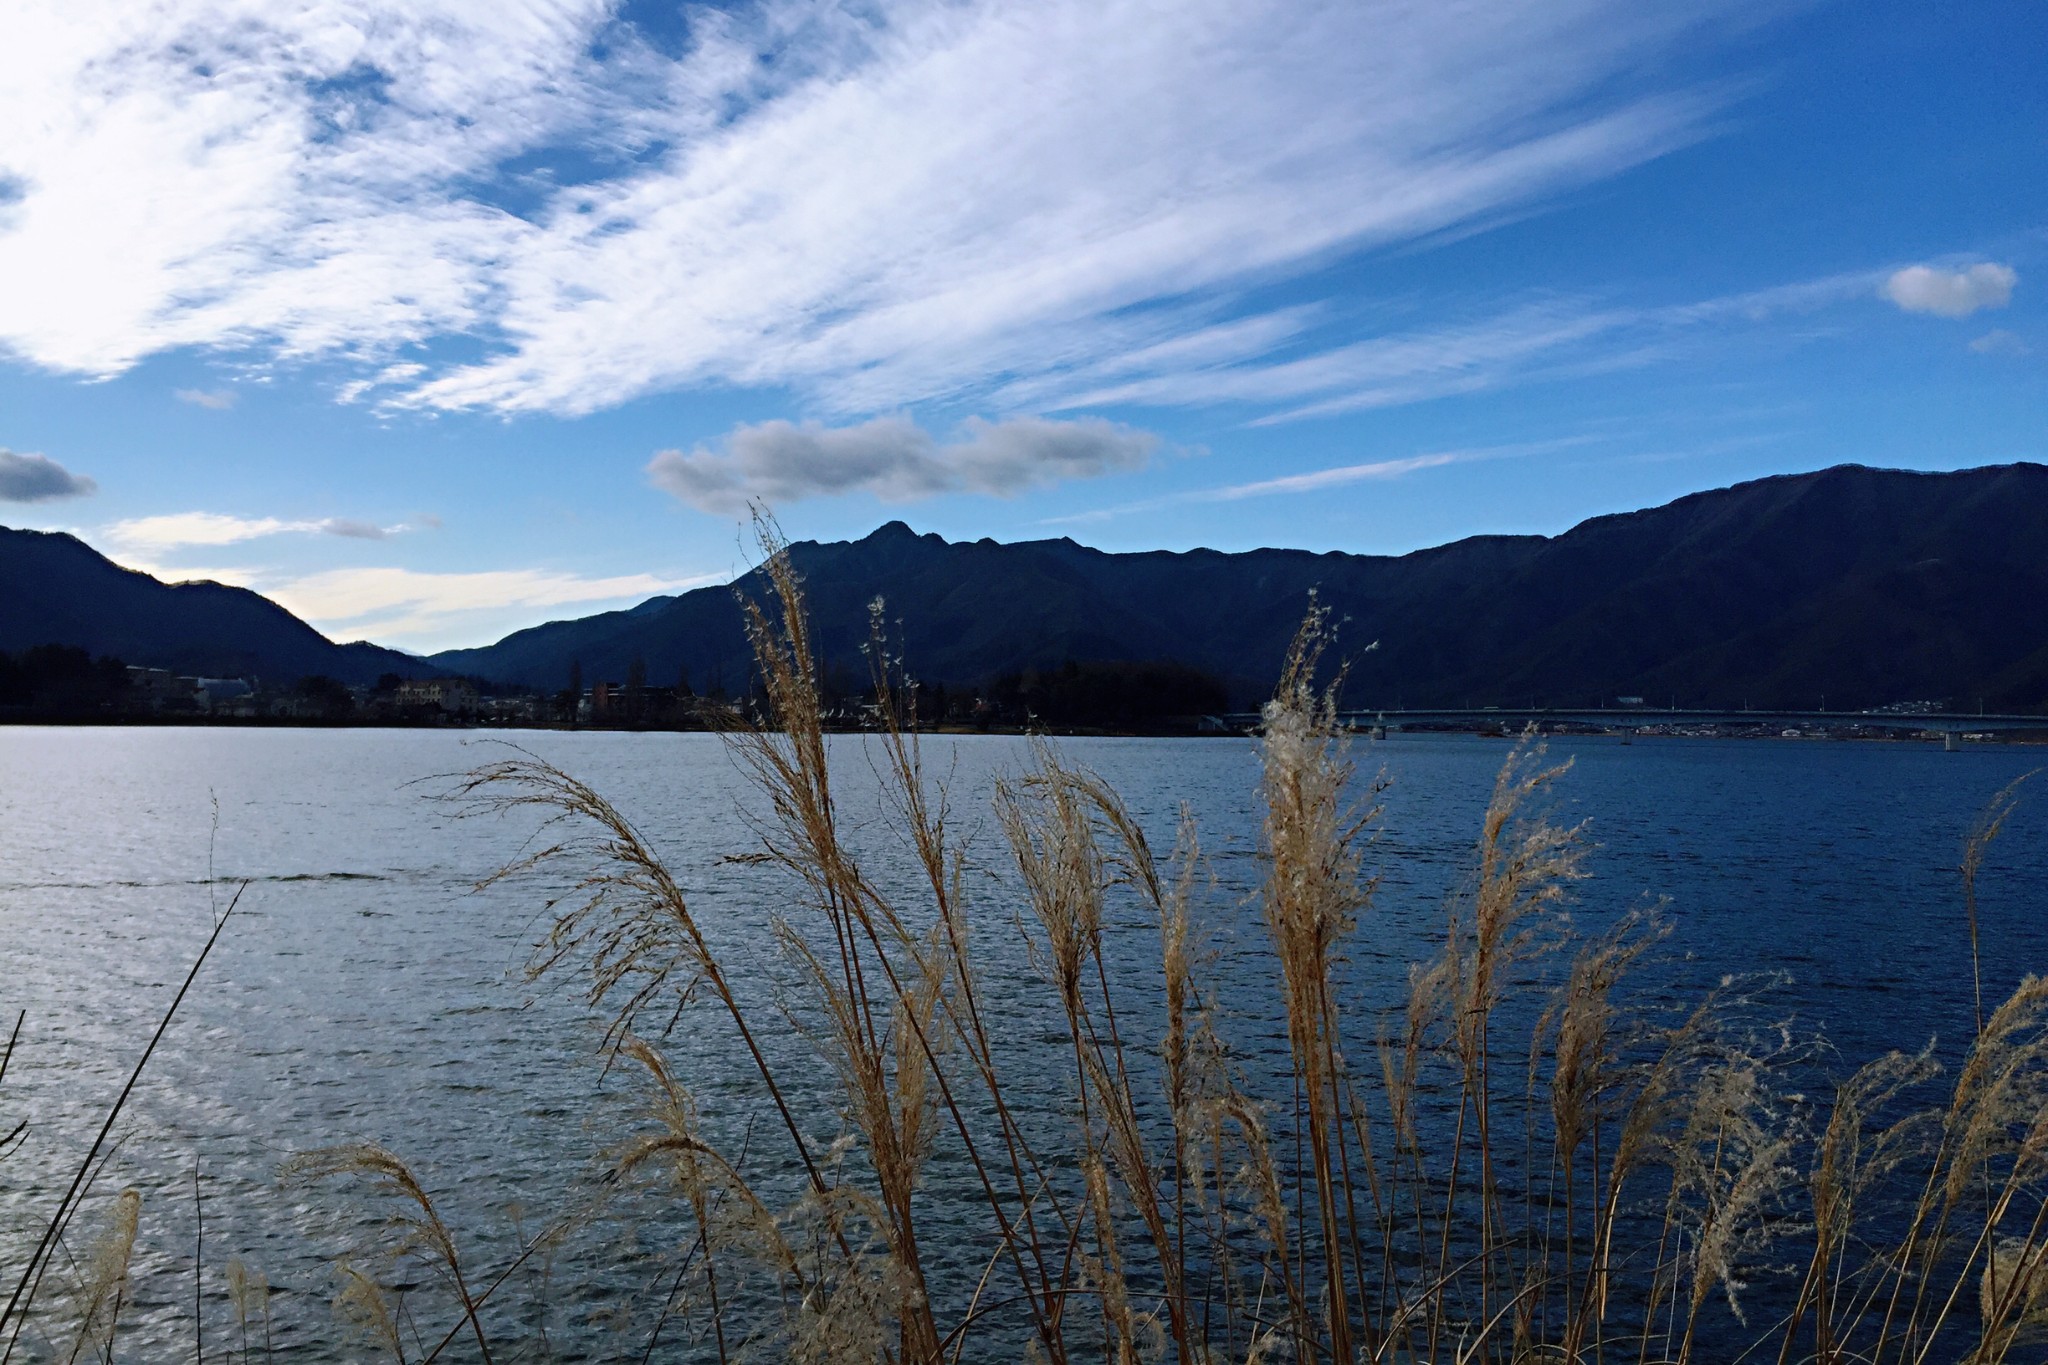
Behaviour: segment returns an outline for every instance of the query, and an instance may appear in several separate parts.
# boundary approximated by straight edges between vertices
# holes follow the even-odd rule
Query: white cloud
[[[1007,496],[1037,485],[1140,468],[1159,445],[1157,436],[1099,419],[1059,420],[1020,418],[997,422],[969,418],[953,441],[943,444],[907,417],[886,417],[843,428],[778,421],[736,427],[720,449],[662,450],[646,467],[652,483],[701,510],[728,514],[743,511],[751,498],[778,505],[814,496],[863,491],[890,501],[910,500],[958,490]]]
[[[301,524],[270,518],[244,518],[222,514],[191,512],[127,519],[110,524],[103,532],[114,545],[127,552],[159,553],[189,547],[216,547],[239,543],[300,528]]]
[[[1569,437],[1542,441],[1446,450],[1332,467],[1249,482],[1188,490],[1136,502],[1044,519],[1043,525],[1107,521],[1126,514],[1197,503],[1233,502],[1252,498],[1320,492],[1357,483],[1393,481],[1420,472],[1452,465],[1536,455],[1587,444],[1590,437]]]
[[[169,582],[211,581],[257,590],[334,639],[372,639],[382,644],[424,652],[493,641],[514,630],[534,624],[534,612],[562,606],[588,611],[639,602],[651,596],[728,580],[729,574],[588,576],[550,569],[512,569],[465,572],[435,572],[383,566],[342,568],[306,574],[271,566],[211,566],[165,565],[117,546],[112,548],[118,561]]]
[[[151,555],[198,547],[220,547],[282,534],[328,534],[347,538],[381,540],[414,528],[405,523],[383,528],[373,523],[347,518],[288,520],[272,517],[250,518],[208,512],[188,512],[127,519],[109,524],[103,531],[108,540],[125,553]]]
[[[1199,496],[1202,501],[1234,501],[1252,497],[1320,491],[1359,482],[1396,479],[1411,473],[1470,460],[1475,456],[1469,452],[1440,452],[1425,455],[1340,466],[1203,491]]]
[[[72,473],[57,462],[40,453],[20,453],[0,448],[0,502],[33,503],[90,495],[98,489],[95,481],[89,477]]]
[[[1969,343],[1969,350],[1978,354],[2023,356],[2031,353],[2031,348],[2022,337],[2010,330],[2001,328],[1992,330],[1976,338]]]
[[[1231,402],[1252,403],[1294,402],[1320,396],[1338,395],[1282,417],[1314,415],[1350,407],[1387,406],[1485,386],[1539,358],[1618,331],[1639,321],[1638,315],[1556,301],[1520,308],[1477,321],[1366,339],[1290,359],[1215,366],[1166,366],[1143,378],[1079,391],[1051,406],[1103,406],[1113,404],[1184,405]]]
[[[451,647],[458,635],[479,644],[532,621],[534,609],[574,606],[591,609],[725,580],[722,574],[665,577],[646,573],[597,578],[537,568],[436,574],[391,566],[337,569],[299,577],[258,579],[255,586],[294,614],[336,638],[370,638],[404,647],[435,649]]]
[[[2010,266],[1994,263],[1980,263],[1956,271],[1921,265],[1910,266],[1892,273],[1884,282],[1883,295],[1905,311],[1927,313],[1950,318],[1961,318],[1982,309],[2003,307],[2008,303],[2019,276]]]
[[[426,367],[416,362],[403,362],[385,366],[371,377],[345,383],[336,391],[336,401],[345,404],[352,404],[360,401],[373,390],[398,385],[426,373]]]
[[[0,124],[10,129],[0,169],[22,188],[0,235],[0,342],[41,365],[103,376],[167,347],[268,341],[287,355],[383,347],[474,322],[478,259],[502,245],[518,220],[452,192],[454,182],[522,149],[540,129],[569,123],[603,99],[606,86],[575,78],[601,0],[508,0],[483,7],[454,0],[294,0],[162,0],[140,7],[117,0],[13,0],[0,67]]]
[[[1548,297],[1485,315],[1379,335],[1275,357],[1260,343],[1233,348],[1231,335],[1290,337],[1299,315],[1246,318],[1236,325],[1193,333],[1194,346],[1147,353],[1139,365],[1120,358],[1071,371],[1056,381],[1041,376],[1011,384],[997,398],[1054,410],[1121,404],[1192,406],[1231,403],[1271,409],[1250,422],[1257,426],[1409,404],[1539,380],[1566,379],[1650,364],[1706,339],[1867,296],[1879,276],[1861,271],[1653,308],[1617,308],[1584,298]]]
[[[0,223],[0,346],[45,367],[105,376],[173,346],[256,347],[287,356],[355,356],[371,375],[340,396],[428,406],[584,412],[662,388],[708,383],[798,385],[838,411],[873,412],[1010,378],[1063,373],[1161,344],[1240,286],[1525,207],[1702,135],[1715,95],[1642,93],[1631,76],[1697,39],[1722,0],[1669,8],[1606,0],[1482,0],[1437,7],[1390,0],[1040,0],[909,0],[688,11],[689,51],[660,57],[599,0],[153,0],[15,0],[0,57],[0,175],[22,188]],[[486,342],[482,361],[415,372],[411,345],[457,335]],[[1225,331],[1217,345],[1265,344]]]
[[[236,394],[231,390],[216,390],[176,389],[173,396],[179,401],[217,411],[227,410],[235,406]]]

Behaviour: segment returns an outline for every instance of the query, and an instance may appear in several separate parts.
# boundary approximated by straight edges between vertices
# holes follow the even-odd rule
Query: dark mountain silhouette
[[[200,676],[257,678],[286,686],[307,675],[327,675],[345,682],[369,682],[386,672],[427,676],[439,671],[413,656],[365,643],[336,644],[273,602],[251,591],[210,582],[170,584],[115,564],[71,535],[0,528],[0,651],[16,652],[42,644],[72,645],[134,664]]]
[[[2027,710],[2048,706],[2048,466],[2017,464],[1936,475],[1845,466],[1688,496],[1659,508],[1592,519],[1559,536],[1481,536],[1397,557],[1290,551],[1105,554],[1067,540],[950,543],[893,521],[858,542],[793,544],[827,669],[854,684],[864,677],[869,601],[884,598],[892,635],[915,677],[959,686],[1070,660],[1177,661],[1221,678],[1241,704],[1269,689],[1312,589],[1336,612],[1351,665],[1346,701],[1360,706],[1589,705],[1627,695],[1687,705],[1856,708],[1910,700]],[[749,657],[732,588],[706,588],[619,611],[522,630],[489,647],[445,652],[432,661],[448,670],[549,689],[564,686],[575,663],[588,680],[622,678],[638,659],[650,683],[671,684],[683,670],[698,691],[746,689]],[[760,596],[758,574],[735,586]]]
[[[1346,700],[1360,706],[1587,705],[1634,694],[1657,704],[1850,709],[1910,700],[2031,711],[2048,707],[2048,467],[2024,463],[1937,475],[1844,466],[1697,494],[1654,509],[1593,519],[1559,536],[1481,536],[1398,557],[1291,551],[1106,554],[1065,540],[949,543],[893,521],[860,541],[794,544],[827,670],[851,688],[864,679],[869,602],[883,598],[893,642],[918,678],[960,687],[1071,661],[1185,664],[1222,680],[1240,705],[1268,689],[1312,589],[1343,623],[1341,645],[1351,664]],[[446,670],[555,690],[578,664],[585,680],[624,679],[637,659],[649,684],[744,692],[751,670],[734,591],[760,596],[758,575],[615,612],[522,630],[493,645],[423,659],[366,644],[337,645],[259,594],[211,583],[171,584],[119,567],[69,535],[0,529],[0,651],[56,642],[186,673],[288,681],[318,673],[353,682]]]

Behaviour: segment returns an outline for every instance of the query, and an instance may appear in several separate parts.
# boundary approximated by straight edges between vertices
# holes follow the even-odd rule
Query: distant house
[[[128,703],[130,708],[150,712],[193,710],[197,704],[198,680],[191,676],[182,676],[165,669],[128,666],[126,670],[128,682]]]
[[[474,716],[479,708],[479,698],[473,686],[462,679],[405,680],[397,691],[396,702],[400,709],[408,712],[433,710],[445,715],[467,717]]]
[[[193,697],[199,708],[215,715],[251,716],[256,714],[253,686],[245,679],[203,678],[195,678],[196,688]]]
[[[546,719],[550,708],[543,699],[533,696],[512,696],[484,700],[480,702],[480,715],[493,720],[520,722],[528,722]]]

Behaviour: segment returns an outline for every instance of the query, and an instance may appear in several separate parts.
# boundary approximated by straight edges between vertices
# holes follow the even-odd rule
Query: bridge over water
[[[1489,708],[1359,709],[1339,712],[1340,722],[1353,729],[1380,734],[1411,728],[1465,729],[1498,726],[1515,733],[1532,726],[1542,730],[1591,728],[1617,734],[1627,743],[1643,729],[1730,728],[1809,732],[1877,729],[1912,734],[1938,733],[1952,749],[1961,735],[1984,733],[2048,732],[2048,715],[1963,713],[1942,711],[1851,712],[1812,710],[1737,710],[1634,707],[1614,708]],[[1248,729],[1259,724],[1258,713],[1242,712],[1220,717],[1229,726]]]

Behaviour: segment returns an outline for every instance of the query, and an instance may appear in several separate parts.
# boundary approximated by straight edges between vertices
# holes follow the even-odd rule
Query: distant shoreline
[[[270,716],[31,715],[0,717],[0,729],[92,728],[97,729],[241,729],[248,730],[528,732],[659,735],[728,733],[704,726],[614,726],[552,722],[403,721],[387,717],[331,720]],[[959,737],[1146,738],[1210,740],[1247,738],[1251,731],[1239,729],[1201,729],[1192,725],[1137,728],[1091,727],[1028,728],[1011,725],[981,727],[952,725],[921,728],[916,733],[926,737]],[[1890,731],[1853,733],[1861,728],[1851,723],[1834,730],[1794,735],[1756,731],[1733,733],[1665,732],[1651,727],[1636,729],[1632,740],[1764,740],[1788,743],[1825,741],[1939,746],[1941,736]],[[1504,727],[1442,725],[1401,729],[1379,738],[1460,736],[1504,741],[1518,738],[1520,732]],[[1962,742],[1972,746],[2048,746],[2048,731],[1990,731],[1964,733]],[[1549,728],[1536,732],[1543,739],[1606,739],[1622,743],[1632,739],[1619,732],[1582,728]],[[881,733],[874,729],[846,727],[826,733],[852,735]],[[1367,738],[1370,727],[1360,726],[1351,733]]]

